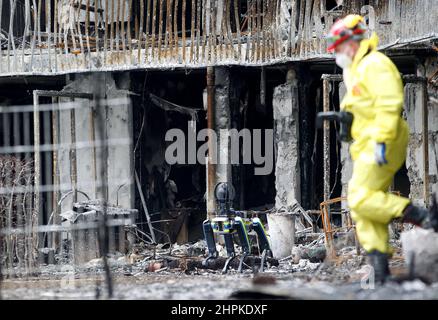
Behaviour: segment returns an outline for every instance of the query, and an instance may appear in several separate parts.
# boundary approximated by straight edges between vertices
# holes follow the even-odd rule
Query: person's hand
[[[386,144],[384,143],[377,143],[375,149],[375,157],[376,163],[380,166],[381,166],[388,163],[386,157]]]

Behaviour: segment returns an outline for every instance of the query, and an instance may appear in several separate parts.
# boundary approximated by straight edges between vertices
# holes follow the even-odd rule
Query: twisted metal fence
[[[111,202],[110,189],[120,190],[119,186],[132,184],[133,178],[130,174],[117,178],[108,174],[108,165],[114,161],[110,152],[123,152],[131,143],[130,137],[111,138],[108,134],[107,112],[122,108],[129,113],[130,103],[128,98],[104,99],[94,95],[63,92],[35,90],[33,106],[0,106],[0,123],[7,124],[0,127],[3,138],[0,149],[0,292],[3,297],[33,297],[27,293],[16,290],[37,290],[42,281],[56,281],[60,287],[69,288],[73,293],[82,285],[75,280],[93,280],[100,292],[105,292],[108,298],[113,294],[112,277],[108,258],[121,257],[127,252],[129,245],[129,234],[134,230],[137,211],[126,206],[122,207]]]

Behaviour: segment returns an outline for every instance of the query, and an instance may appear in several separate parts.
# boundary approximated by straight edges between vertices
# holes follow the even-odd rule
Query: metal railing
[[[0,4],[2,11],[2,44],[0,48],[0,74],[35,73],[58,73],[75,71],[188,66],[193,67],[221,64],[258,64],[279,62],[289,57],[311,57],[317,55],[326,55],[324,34],[337,14],[324,9],[323,1],[295,1],[273,0],[67,0],[50,1],[46,0],[2,0]]]
[[[108,296],[112,296],[112,287],[110,266],[107,260],[112,256],[123,256],[129,249],[129,234],[135,232],[137,210],[119,206],[110,201],[114,192],[119,193],[119,185],[133,185],[133,174],[129,172],[124,176],[112,176],[108,166],[115,161],[110,152],[125,153],[132,143],[129,137],[113,139],[108,134],[106,113],[120,109],[129,112],[131,106],[129,98],[103,99],[91,94],[34,90],[34,105],[10,106],[0,106],[1,123],[10,125],[0,127],[1,136],[5,137],[0,143],[0,292],[3,297],[17,297],[16,287],[34,289],[35,282],[44,279],[57,280],[62,287],[64,280],[69,279],[70,286],[76,277],[83,279],[90,278],[106,284]],[[101,261],[100,272],[88,272],[87,265],[92,259]]]
[[[349,1],[331,8],[327,0],[54,0],[0,0],[0,76],[16,74],[60,74],[69,72],[125,70],[144,68],[192,68],[225,64],[248,65],[260,65],[307,59],[323,59],[332,57],[326,50],[325,36],[336,19],[349,13],[359,13],[365,16],[370,31],[376,31],[381,37],[381,47],[396,47],[427,41],[438,38],[438,30],[433,18],[438,12],[433,0],[403,0],[398,8],[394,1],[371,1],[368,5],[360,6],[361,1]]]

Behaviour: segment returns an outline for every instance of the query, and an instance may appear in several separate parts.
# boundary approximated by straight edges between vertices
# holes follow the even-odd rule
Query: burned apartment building
[[[315,116],[318,111],[338,110],[345,88],[342,81],[342,70],[335,65],[333,55],[327,53],[325,35],[336,19],[352,12],[365,16],[369,34],[374,31],[380,36],[379,49],[391,57],[403,75],[405,86],[404,115],[411,129],[407,161],[394,180],[392,190],[423,204],[429,204],[429,193],[438,191],[438,55],[438,9],[434,0],[354,0],[44,0],[2,0],[0,4],[1,11],[0,82],[2,170],[6,169],[7,157],[17,151],[8,147],[21,146],[23,151],[16,157],[30,161],[28,185],[53,185],[56,189],[35,190],[36,196],[30,203],[35,225],[61,224],[62,217],[77,201],[102,199],[103,193],[114,207],[139,210],[135,222],[144,235],[155,242],[183,243],[202,239],[202,221],[215,210],[213,188],[217,182],[230,181],[236,190],[234,208],[251,212],[279,212],[300,209],[317,228],[327,228],[331,221],[320,221],[322,202],[333,200],[344,209],[346,186],[351,173],[348,145],[337,142],[334,124],[320,131],[315,128]],[[191,161],[170,164],[165,160],[168,130],[176,128],[193,137],[206,127],[219,133],[221,129],[271,129],[273,158],[272,171],[256,176],[253,171],[265,164],[261,163],[214,164]],[[108,141],[106,157],[102,157],[99,147],[76,148],[76,143]],[[43,147],[52,144],[75,146],[55,151]],[[217,152],[228,158],[232,148],[227,145]],[[12,108],[28,106],[31,112],[14,112]],[[99,132],[96,121],[103,118],[104,128]],[[34,246],[51,247],[42,239]],[[69,103],[79,107],[60,112]],[[106,181],[102,185],[101,171],[106,169]],[[333,223],[341,226],[347,222],[339,220]],[[8,215],[5,205],[0,214]]]

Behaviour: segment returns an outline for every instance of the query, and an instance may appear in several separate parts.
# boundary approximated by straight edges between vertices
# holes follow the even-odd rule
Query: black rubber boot
[[[414,204],[409,204],[404,210],[402,219],[403,223],[409,223],[422,227],[426,227],[429,213],[427,209],[413,205]]]
[[[433,194],[432,199],[432,204],[430,210],[410,204],[407,206],[403,212],[403,217],[402,219],[403,223],[411,223],[415,225],[419,226],[425,229],[433,229],[438,233],[438,206],[436,200],[435,194]]]
[[[374,279],[376,284],[382,284],[384,283],[388,280],[390,276],[390,272],[388,262],[388,255],[385,253],[380,252],[376,250],[373,250],[367,254],[368,258],[368,263],[373,267],[374,271]]]

